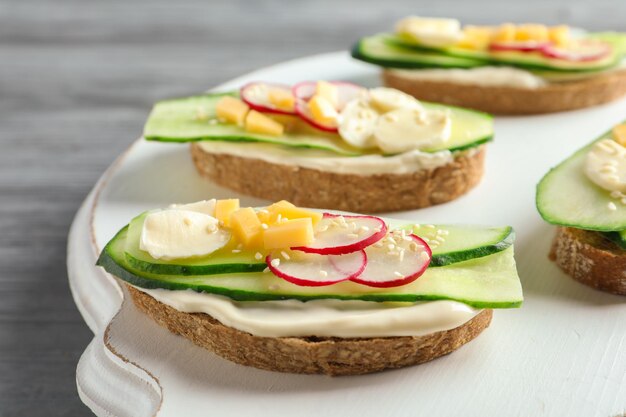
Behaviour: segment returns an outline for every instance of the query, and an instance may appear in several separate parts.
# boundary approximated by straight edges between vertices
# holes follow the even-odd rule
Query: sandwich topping
[[[596,142],[591,148],[587,154],[585,162],[585,173],[589,179],[597,185],[610,193],[611,197],[615,198],[619,204],[626,205],[626,124],[621,124],[614,127],[612,131],[612,137],[607,137]],[[618,205],[610,201],[607,206],[609,210],[614,211],[618,210]]]
[[[363,38],[353,47],[352,54],[355,58],[390,69],[405,76],[411,72],[412,78],[455,82],[488,86],[494,85],[527,88],[536,88],[552,82],[565,82],[592,77],[610,70],[619,69],[625,52],[626,34],[614,32],[589,33],[563,25],[553,26],[532,23],[520,24],[505,23],[497,26],[462,25],[457,19],[411,16],[398,21],[393,33],[383,33]],[[514,67],[517,71],[505,71]],[[492,73],[498,79],[491,79]]]
[[[271,337],[306,336],[365,337],[416,336],[455,328],[469,321],[484,308],[519,308],[523,298],[513,256],[514,233],[510,227],[437,226],[356,214],[313,211],[282,201],[261,208],[241,207],[238,199],[204,201],[145,212],[131,220],[106,246],[97,263],[125,282],[181,312],[206,313],[228,326],[257,335]]]
[[[405,230],[388,230],[385,221],[373,216],[356,216],[321,213],[300,208],[284,200],[257,211],[250,207],[240,208],[238,199],[214,200],[173,207],[148,213],[143,222],[138,248],[157,260],[173,260],[207,256],[223,248],[229,243],[233,246],[232,253],[253,252],[256,260],[264,259],[267,266],[265,271],[294,284],[304,286],[325,286],[348,280],[360,284],[375,287],[390,287],[408,284],[421,276],[429,265],[432,254],[430,247],[424,240]]]
[[[258,82],[248,84],[241,89],[240,99],[228,96],[223,97],[216,106],[219,121],[242,126],[249,132],[276,136],[312,128],[324,133],[336,134],[351,147],[366,150],[376,150],[385,154],[397,154],[413,150],[420,150],[444,145],[451,135],[451,115],[448,109],[427,109],[415,98],[397,90],[389,88],[366,89],[351,83],[318,81],[300,83],[292,87]]]

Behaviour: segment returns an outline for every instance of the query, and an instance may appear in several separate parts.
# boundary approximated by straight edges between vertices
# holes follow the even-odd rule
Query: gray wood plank
[[[67,283],[65,267],[66,235],[73,215],[95,181],[116,156],[138,136],[152,101],[167,97],[195,93],[253,69],[298,56],[347,48],[359,36],[387,29],[397,18],[410,14],[456,16],[474,23],[495,23],[505,20],[521,21],[562,22],[594,29],[625,30],[626,3],[619,1],[475,1],[455,2],[450,0],[431,2],[406,0],[365,4],[360,1],[246,1],[156,0],[152,1],[0,0],[0,416],[88,415],[77,396],[74,379],[76,362],[92,336],[74,307]]]

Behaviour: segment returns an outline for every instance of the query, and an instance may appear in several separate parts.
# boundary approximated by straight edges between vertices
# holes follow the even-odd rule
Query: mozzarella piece
[[[626,192],[626,148],[612,139],[604,139],[594,144],[587,156],[585,166],[585,172],[589,179],[599,186],[609,191],[613,191]]]
[[[423,111],[424,109],[420,102],[412,96],[393,88],[380,87],[369,90],[369,98],[372,106],[376,108],[379,112],[384,113],[402,108],[416,109],[417,110]]]
[[[412,16],[399,21],[396,26],[396,32],[422,45],[434,47],[444,47],[451,46],[457,43],[462,37],[461,25],[459,21],[455,19],[435,18],[428,18]]]
[[[373,134],[379,116],[378,112],[369,105],[367,100],[361,99],[354,99],[346,104],[340,116],[339,133],[343,140],[351,145],[362,149],[375,147],[376,145]]]
[[[168,207],[169,209],[184,210],[192,211],[206,214],[211,216],[215,216],[215,211],[216,199],[209,200],[204,200],[192,203],[184,204],[173,204]]]
[[[451,135],[451,118],[448,111],[436,110],[424,112],[416,109],[400,109],[387,113],[379,118],[374,131],[375,140],[379,148],[386,153],[399,153],[414,149],[422,149],[445,143]]]
[[[170,260],[207,255],[225,246],[230,238],[230,232],[219,228],[219,223],[217,219],[207,214],[195,211],[178,209],[168,209],[148,214],[145,219],[140,239],[140,249],[149,253],[151,257],[157,259]]]

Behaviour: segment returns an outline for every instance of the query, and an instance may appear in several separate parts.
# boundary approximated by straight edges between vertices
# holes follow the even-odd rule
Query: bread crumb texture
[[[241,193],[273,201],[287,200],[298,206],[366,213],[388,212],[421,208],[443,203],[453,200],[464,194],[479,183],[484,171],[485,145],[473,150],[459,153],[452,162],[434,169],[421,170],[414,173],[365,175],[331,173],[319,170],[267,162],[259,159],[242,157],[225,154],[216,154],[205,152],[199,145],[191,143],[191,152],[194,163],[200,173],[220,185]]]
[[[550,257],[558,266],[575,279],[587,285],[600,290],[621,295],[626,295],[626,251],[622,250],[615,244],[597,232],[565,227],[559,227],[551,247]]]
[[[450,353],[476,337],[491,323],[492,310],[484,310],[467,323],[454,329],[417,337],[351,338],[319,337],[260,337],[225,326],[207,314],[201,313],[184,313],[159,302],[147,294],[127,285],[129,291],[136,306],[162,326],[204,348],[232,362],[261,369],[280,372],[308,374],[325,374],[333,376],[366,374],[392,368],[397,368],[419,364]]]
[[[496,114],[522,115],[527,114],[542,114],[590,107],[618,99],[626,95],[626,70],[610,71],[587,79],[549,84],[543,87],[533,88],[480,86],[440,81],[429,81],[412,79],[384,69],[382,75],[383,85],[403,91],[421,100],[438,102],[465,107]]]

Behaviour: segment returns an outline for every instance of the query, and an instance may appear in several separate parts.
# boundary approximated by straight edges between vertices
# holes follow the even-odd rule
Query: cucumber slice
[[[226,296],[237,301],[257,301],[291,299],[308,300],[327,298],[350,300],[409,302],[446,299],[459,301],[477,308],[506,308],[519,307],[523,300],[521,285],[517,274],[512,247],[492,255],[439,268],[429,268],[424,275],[412,283],[404,286],[391,288],[379,288],[369,287],[349,282],[343,282],[325,287],[302,287],[287,282],[269,273],[228,274],[217,276],[182,276],[174,275],[164,276],[138,270],[127,263],[124,250],[128,231],[126,226],[107,245],[100,255],[97,263],[110,273],[131,284],[145,288],[161,288],[173,290],[189,289],[200,292],[206,292]]]
[[[139,243],[146,212],[132,220],[129,225],[124,247],[126,264],[140,271],[161,275],[179,275],[183,276],[257,272],[263,271],[266,265],[263,259],[259,260],[255,259],[255,252],[243,251],[236,253],[231,252],[237,247],[232,242],[208,256],[179,260],[166,261],[154,259],[146,252],[139,249]],[[430,267],[438,267],[486,256],[504,250],[513,244],[514,234],[512,227],[490,228],[483,228],[468,226],[445,226],[427,227],[423,226],[416,228],[411,224],[385,219],[392,229],[401,228],[425,237],[435,237],[437,229],[446,234],[444,242],[432,250],[433,254]]]
[[[329,156],[356,156],[367,155],[363,151],[352,147],[343,141],[338,135],[321,132],[313,134],[288,134],[278,137],[249,133],[239,126],[231,124],[211,124],[206,121],[197,120],[195,116],[201,107],[208,118],[216,120],[215,107],[220,98],[226,94],[221,94],[213,94],[163,101],[155,105],[144,128],[144,136],[147,140],[171,142],[215,141],[252,142],[260,142],[289,147],[304,152],[308,149],[320,150],[329,152]],[[461,108],[428,103],[424,103],[427,108],[450,108],[452,120],[452,134],[446,143],[436,148],[428,149],[427,152],[433,152],[445,149],[456,151],[478,146],[493,139],[493,120],[491,115]],[[225,93],[234,96],[238,93]]]
[[[607,37],[602,39],[612,44],[614,48],[613,53],[605,58],[596,61],[576,62],[549,58],[538,52],[534,53],[511,51],[492,53],[456,47],[441,49],[432,49],[408,43],[402,38],[392,34],[379,34],[374,36],[362,39],[354,48],[352,54],[354,58],[385,67],[404,68],[424,68],[429,67],[423,63],[426,58],[432,63],[441,62],[437,65],[430,65],[430,67],[449,68],[469,68],[490,65],[509,65],[527,69],[548,70],[559,72],[578,72],[601,71],[617,65],[623,54],[622,39]]]
[[[623,231],[611,232],[604,232],[604,235],[609,239],[614,242],[622,249],[626,250],[626,230],[621,230]]]
[[[417,50],[408,48],[388,42],[389,35],[383,34],[363,38],[355,44],[351,52],[352,56],[356,59],[384,67],[393,68],[415,69],[422,68],[472,68],[486,65],[485,61],[462,57],[458,57],[441,54],[439,51]]]
[[[621,231],[626,229],[626,207],[617,203],[617,210],[612,211],[607,208],[609,203],[615,203],[609,192],[601,188],[588,179],[584,172],[586,155],[590,148],[598,141],[604,138],[611,137],[612,133],[609,131],[590,144],[579,150],[567,159],[548,172],[537,185],[536,200],[536,206],[543,219],[552,224],[590,230],[610,232],[611,231]]]

